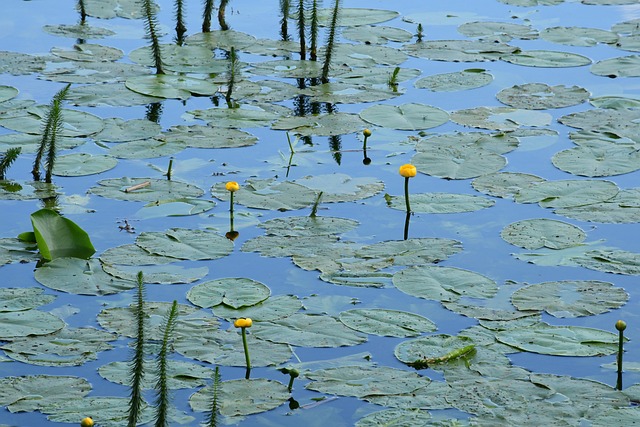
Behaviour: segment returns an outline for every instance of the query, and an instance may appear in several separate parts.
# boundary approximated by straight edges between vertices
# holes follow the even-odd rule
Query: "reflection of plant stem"
[[[410,212],[407,212],[406,214],[404,228],[404,232],[403,236],[404,240],[407,240],[408,238],[409,226],[410,220],[410,216],[411,216]]]
[[[225,31],[229,29],[229,27],[225,20],[226,7],[229,1],[230,0],[221,0],[220,5],[218,9],[218,21],[221,28],[221,30]]]
[[[137,290],[136,303],[133,307],[134,318],[136,323],[136,328],[133,345],[134,349],[134,353],[129,365],[130,367],[130,378],[131,388],[128,415],[128,427],[135,427],[138,421],[143,402],[142,391],[142,382],[144,375],[144,356],[145,334],[146,319],[144,303],[144,294],[145,294],[143,274],[141,270],[137,275]]]
[[[169,342],[175,328],[178,311],[177,301],[174,300],[170,311],[165,318],[163,336],[160,351],[157,357],[157,373],[156,394],[156,404],[155,427],[164,427],[169,425],[168,414],[170,401],[167,370],[168,366],[168,360]]]
[[[317,60],[317,41],[319,29],[319,24],[318,11],[317,0],[313,0],[311,13],[310,36],[310,60],[315,61]]]
[[[161,115],[162,115],[163,107],[162,103],[158,102],[154,102],[146,105],[145,110],[145,117],[146,119],[155,123],[160,123]]]
[[[618,320],[615,325],[616,328],[619,332],[618,352],[617,357],[617,377],[616,390],[622,390],[622,383],[623,361],[623,353],[624,331],[626,328],[626,321]]]
[[[213,11],[214,4],[213,0],[204,0],[203,18],[202,31],[204,33],[211,31],[211,18]]]
[[[178,45],[182,45],[184,40],[184,34],[186,33],[187,29],[184,23],[183,0],[176,0],[175,5],[176,27],[175,26],[176,34],[176,42]]]
[[[170,181],[172,176],[172,171],[173,159],[172,157],[169,161],[168,170],[166,175],[168,180]]]
[[[305,24],[305,0],[299,0],[298,2],[297,25],[300,43],[300,59],[305,61],[306,57],[306,47]]]
[[[313,218],[315,218],[316,217],[319,204],[323,195],[323,194],[322,190],[317,196],[316,200],[312,208],[311,212],[309,216]]]
[[[238,72],[239,64],[236,51],[234,47],[231,47],[229,54],[228,79],[227,91],[225,96],[228,108],[234,108],[232,101],[232,95],[235,88],[237,77]]]
[[[78,0],[77,7],[80,13],[81,17],[81,24],[83,24],[85,23],[87,14],[86,15],[86,10],[84,2],[84,0]]]
[[[164,74],[163,67],[163,63],[161,53],[161,49],[157,29],[158,24],[156,14],[157,6],[153,0],[143,0],[143,12],[145,19],[145,28],[147,37],[151,42],[151,49],[156,70],[156,74]]]
[[[217,427],[218,423],[217,421],[219,406],[219,398],[221,387],[221,376],[219,372],[219,368],[217,365],[214,372],[212,389],[213,393],[211,405],[211,410],[208,415],[207,424],[208,427]]]
[[[46,170],[45,183],[51,183],[52,173],[54,167],[56,155],[56,141],[58,134],[62,132],[63,125],[62,110],[62,103],[69,89],[70,85],[69,83],[65,87],[55,94],[52,100],[47,114],[43,133],[33,166],[32,173],[34,180],[40,181],[40,165],[46,149],[47,153],[47,157],[45,163]]]
[[[282,16],[281,21],[281,37],[283,41],[289,41],[290,38],[288,32],[288,24],[290,5],[290,0],[280,0],[280,12]]]
[[[6,173],[9,168],[13,162],[17,159],[21,151],[21,147],[14,147],[8,149],[4,154],[0,155],[0,180],[6,180]]]
[[[328,75],[329,77],[330,64],[334,48],[335,43],[338,19],[339,12],[340,6],[340,0],[335,0],[331,21],[329,29],[329,33],[325,50],[325,56],[322,73],[321,80],[323,84],[327,83],[329,82]]]

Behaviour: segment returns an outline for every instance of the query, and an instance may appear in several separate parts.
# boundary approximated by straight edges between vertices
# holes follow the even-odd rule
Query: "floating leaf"
[[[568,318],[601,314],[620,307],[626,303],[629,297],[623,288],[617,288],[612,283],[597,281],[559,281],[555,282],[547,282],[531,285],[518,289],[512,296],[512,303],[520,310],[543,310],[555,317]]]
[[[100,256],[100,260],[105,264],[113,264],[137,266],[140,265],[154,265],[171,263],[176,261],[176,259],[172,257],[165,257],[152,254],[142,249],[141,247],[134,244],[126,244],[105,250]]]
[[[501,22],[474,21],[465,23],[457,27],[460,33],[469,37],[477,37],[486,40],[491,40],[503,42],[509,42],[514,38],[526,40],[538,39],[538,31],[534,29],[529,25]]]
[[[625,56],[602,60],[592,65],[590,70],[594,74],[601,76],[614,78],[619,77],[640,77],[640,55],[631,55],[629,56]]]
[[[187,147],[184,143],[173,141],[169,141],[150,138],[151,139],[138,140],[121,143],[112,147],[108,153],[112,156],[125,159],[137,159],[154,158],[170,156],[182,151]]]
[[[592,64],[592,60],[587,57],[575,53],[544,50],[530,50],[528,51],[522,51],[501,56],[501,60],[518,65],[534,67],[558,68],[569,67],[578,67]]]
[[[0,313],[9,312],[16,312],[29,310],[50,303],[57,298],[53,295],[43,294],[44,290],[40,288],[0,288]]]
[[[192,388],[206,385],[213,375],[212,369],[195,363],[169,359],[167,362],[167,385],[171,390],[187,388]],[[103,365],[98,368],[98,372],[100,376],[111,382],[124,385],[130,386],[131,380],[129,373],[129,363],[117,361]],[[152,375],[143,376],[143,388],[152,390],[155,386],[155,379]],[[154,363],[151,359],[144,362],[145,372],[152,372],[155,368]]]
[[[210,96],[216,94],[217,88],[209,81],[185,76],[161,74],[156,74],[129,78],[125,82],[126,87],[135,92],[145,95],[163,98],[175,98],[184,100],[189,98],[193,94],[197,95]]]
[[[146,283],[169,284],[176,284],[191,283],[201,279],[207,275],[210,269],[206,266],[193,268],[187,268],[175,265],[161,265],[143,266],[137,265],[133,266],[119,265],[114,265],[103,263],[103,270],[111,276],[121,279],[135,281],[139,272],[142,272]]]
[[[545,181],[543,178],[529,174],[514,172],[498,172],[481,176],[475,179],[471,183],[474,189],[480,192],[491,196],[505,198],[512,198],[522,189],[533,185]]]
[[[235,194],[234,199],[236,203],[252,208],[284,211],[299,209],[309,206],[315,202],[316,197],[316,192],[302,185],[287,181],[279,182],[272,179],[250,179]],[[229,192],[225,187],[225,183],[221,182],[214,185],[211,189],[212,195],[224,201],[228,200],[229,196]]]
[[[517,328],[505,330],[496,334],[496,339],[501,342],[524,351],[543,354],[566,356],[598,356],[614,354],[618,351],[618,334],[598,329],[574,326],[554,326],[543,323],[525,328]]]
[[[558,27],[546,28],[540,32],[540,37],[545,40],[556,43],[574,46],[583,46],[588,47],[597,45],[598,43],[613,44],[618,41],[618,35],[611,31],[594,28],[584,27]]]
[[[492,41],[470,40],[429,40],[404,46],[404,50],[410,55],[422,58],[439,61],[460,62],[469,62],[494,61],[519,50],[517,47],[502,43],[495,43]]]
[[[208,211],[214,208],[216,204],[214,201],[206,200],[195,198],[176,198],[178,199],[160,200],[149,203],[137,212],[136,216],[143,219],[166,217],[197,215]]]
[[[194,185],[173,180],[149,178],[132,178],[124,177],[122,178],[111,178],[98,181],[98,186],[92,187],[89,191],[94,194],[101,196],[118,200],[153,202],[159,200],[186,197],[198,197],[204,194],[203,190]],[[149,181],[150,185],[133,190],[129,190],[130,188],[146,182]]]
[[[0,312],[0,339],[4,341],[16,338],[25,337],[31,335],[45,335],[53,333],[61,329],[65,326],[64,322],[59,318],[49,313],[33,309],[28,310],[4,312]]]
[[[455,240],[439,238],[410,238],[410,239],[399,241],[384,241],[369,245],[359,248],[354,251],[354,256],[360,258],[367,260],[384,259],[389,259],[393,265],[404,266],[419,265],[429,263],[437,263],[446,259],[450,256],[463,250],[461,242]]]
[[[552,156],[552,162],[557,168],[575,175],[591,177],[598,177],[618,175],[634,172],[640,168],[640,152],[635,145],[628,145],[616,144],[605,141],[591,141],[590,143],[582,144],[580,146],[561,151]]]
[[[575,246],[585,241],[586,235],[583,230],[571,224],[559,221],[542,218],[538,219],[523,220],[507,225],[501,232],[501,237],[506,241],[516,246],[522,247],[526,249],[538,249],[545,247],[552,249],[561,249]]]
[[[144,232],[140,234],[136,240],[136,244],[148,252],[155,254],[181,259],[196,260],[211,260],[221,258],[230,254],[233,248],[233,243],[223,236],[210,231],[193,229],[172,228],[164,232]]]
[[[518,129],[522,126],[538,126],[536,127],[548,126],[551,122],[552,118],[550,114],[536,111],[503,107],[477,107],[472,109],[459,110],[451,113],[451,120],[462,125],[467,126],[485,129],[501,131],[513,131]]]
[[[376,105],[367,108],[360,113],[360,117],[368,122],[379,126],[402,130],[422,130],[436,127],[446,123],[449,119],[448,113],[438,108],[422,104],[412,103],[398,106],[386,105]]]
[[[366,122],[357,115],[350,113],[339,113],[322,114],[303,117],[285,117],[278,120],[272,125],[272,129],[279,130],[287,130],[295,134],[303,136],[332,136],[348,134],[352,133],[357,130],[366,127]]]
[[[273,296],[254,305],[244,306],[237,309],[223,304],[220,304],[213,307],[213,311],[214,315],[225,319],[231,322],[238,318],[250,318],[255,321],[271,321],[290,316],[301,309],[303,306],[301,301],[296,296],[288,295]],[[189,298],[189,292],[186,297]]]
[[[309,176],[297,179],[293,182],[303,185],[319,193],[322,192],[321,202],[327,203],[340,202],[346,202],[359,200],[374,196],[384,189],[384,183],[376,178],[368,177],[358,177],[354,178],[349,175],[338,173],[332,174],[324,174]]]
[[[416,362],[423,362],[432,368],[437,368],[438,363],[444,363],[473,353],[474,343],[472,339],[464,336],[452,336],[443,334],[427,336],[405,341],[397,345],[394,350],[394,354],[398,360],[406,364],[412,364]]]
[[[393,277],[393,284],[401,291],[415,297],[439,301],[455,301],[464,296],[475,298],[491,298],[497,291],[497,284],[493,280],[478,273],[453,267],[427,266],[413,266],[395,273]]]
[[[30,412],[40,410],[55,404],[67,404],[73,401],[81,399],[91,391],[91,385],[86,379],[72,376],[33,375],[19,377],[11,376],[0,378],[0,406],[6,406],[10,412]]]
[[[584,221],[608,223],[636,223],[640,221],[640,189],[628,189],[619,191],[613,198],[597,203],[581,206],[574,206],[554,210],[557,214]]]
[[[62,136],[79,137],[92,135],[99,132],[103,129],[103,124],[102,119],[92,114],[81,111],[62,109],[61,114],[63,119],[62,130],[58,135]],[[41,135],[43,130],[42,123],[48,112],[47,106],[35,106],[23,111],[22,114],[13,115],[6,117],[0,117],[0,125],[9,129],[30,134]]]
[[[294,346],[309,347],[329,347],[352,346],[360,344],[366,341],[366,336],[350,329],[332,317],[301,314],[297,313],[288,317],[268,322],[262,322],[254,324],[251,332],[259,338],[277,343],[286,343]]]
[[[371,413],[360,419],[355,423],[355,427],[367,427],[390,426],[403,426],[428,425],[432,420],[431,414],[426,411],[406,409],[387,409]]]
[[[403,337],[417,336],[424,332],[432,332],[436,330],[436,325],[428,319],[422,316],[412,313],[402,311],[382,309],[355,309],[341,312],[338,319],[347,326],[360,332],[382,336]]]
[[[137,119],[125,120],[118,118],[104,119],[104,127],[101,132],[94,136],[94,139],[105,142],[125,142],[150,138],[158,135],[161,131],[161,126],[154,122],[144,119]]]
[[[507,164],[507,160],[502,156],[479,147],[470,145],[454,147],[450,146],[440,146],[436,145],[429,148],[425,147],[422,150],[412,157],[411,162],[421,172],[433,176],[450,179],[465,179],[474,178],[483,175],[497,172]]]
[[[496,203],[494,201],[483,197],[463,194],[435,193],[419,193],[410,195],[411,208],[413,212],[440,214],[451,213],[471,212],[491,207]],[[390,207],[395,209],[404,210],[406,209],[405,201],[403,196],[390,196]]]
[[[254,145],[258,139],[249,133],[237,129],[217,128],[207,126],[195,125],[187,126],[179,125],[172,127],[162,135],[162,139],[170,143],[178,143],[183,144],[188,147],[205,148],[234,148]]]
[[[71,154],[57,156],[53,170],[53,174],[59,176],[82,176],[98,174],[114,168],[118,162],[116,158],[108,155],[93,155],[86,153],[75,153]]]
[[[541,83],[529,83],[521,85],[517,85],[501,90],[496,96],[499,101],[511,107],[538,110],[557,108],[563,108],[580,104],[589,99],[590,93],[585,89],[575,85],[570,87],[561,85],[551,86]]]
[[[57,258],[36,269],[35,274],[35,279],[43,285],[53,289],[74,294],[87,295],[105,295],[117,293],[131,289],[135,286],[135,282],[126,280],[117,279],[104,272],[99,261],[95,259],[86,260],[75,258]]]
[[[195,286],[188,291],[187,295],[187,299],[199,307],[207,308],[222,304],[237,309],[255,305],[267,299],[270,294],[270,289],[262,283],[248,278],[225,278],[205,282]]]
[[[519,203],[537,203],[542,207],[549,208],[565,208],[577,206],[583,206],[601,202],[611,199],[618,193],[619,189],[615,183],[610,181],[590,180],[561,180],[559,181],[544,181],[521,189],[515,196],[515,201]]]
[[[439,74],[428,76],[418,79],[415,83],[415,87],[421,89],[428,89],[437,92],[448,92],[466,90],[478,88],[488,85],[493,81],[494,77],[483,69],[468,69],[462,71],[449,73]]]

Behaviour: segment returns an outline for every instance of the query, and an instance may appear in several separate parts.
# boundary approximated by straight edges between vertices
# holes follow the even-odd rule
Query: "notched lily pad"
[[[383,336],[404,337],[417,336],[424,332],[432,332],[436,330],[436,324],[424,317],[416,314],[402,311],[382,309],[355,309],[341,312],[338,318],[342,323],[351,328],[364,333]]]
[[[501,237],[506,241],[514,245],[528,249],[539,249],[545,247],[552,249],[562,249],[578,245],[584,241],[586,237],[586,233],[578,227],[568,223],[560,221],[541,218],[543,219],[532,219],[519,221],[508,225],[501,232]]]
[[[236,309],[252,306],[264,301],[270,296],[270,289],[262,283],[248,278],[225,278],[205,282],[195,286],[188,291],[187,295],[187,299],[199,307],[207,308],[222,304],[230,307]]]

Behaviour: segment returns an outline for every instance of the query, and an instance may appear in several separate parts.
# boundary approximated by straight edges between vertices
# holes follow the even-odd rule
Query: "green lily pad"
[[[439,61],[458,62],[471,62],[494,61],[519,50],[517,47],[502,43],[494,43],[493,41],[471,40],[430,40],[403,46],[404,49],[409,55],[431,60]]]
[[[116,158],[108,155],[93,155],[86,153],[73,153],[71,154],[57,156],[53,172],[54,175],[61,176],[84,176],[98,174],[114,168],[118,162]]]
[[[487,40],[493,40],[503,42],[510,42],[513,38],[527,40],[537,39],[539,35],[537,30],[528,25],[502,22],[475,21],[464,23],[458,27],[458,31],[462,34],[468,37],[475,37]]]
[[[269,257],[306,256],[314,255],[319,252],[332,249],[334,244],[340,239],[336,235],[324,236],[320,235],[288,236],[268,235],[266,236],[258,236],[246,241],[240,249],[244,252],[259,252],[262,256]]]
[[[57,47],[52,47],[51,52],[52,54],[62,58],[74,61],[116,61],[120,59],[124,56],[124,52],[121,50],[113,47],[90,43],[77,43],[73,45],[72,49],[65,49]]]
[[[184,143],[173,141],[169,141],[153,138],[131,141],[118,144],[114,146],[109,150],[109,154],[114,157],[125,159],[138,159],[155,158],[169,156],[176,154],[187,148]]]
[[[69,90],[65,99],[74,105],[94,107],[97,106],[109,106],[124,107],[149,104],[162,101],[164,98],[153,97],[137,93],[130,90],[121,82],[117,83],[105,83],[97,85],[93,84],[91,85],[72,87]],[[108,127],[107,122],[104,127]]]
[[[222,304],[237,309],[255,305],[266,300],[270,295],[270,289],[262,283],[248,278],[225,278],[205,282],[195,286],[190,289],[187,294],[187,299],[195,305],[200,307],[207,308]]]
[[[280,382],[259,378],[261,379],[248,379],[224,381],[220,384],[220,390],[218,396],[218,409],[220,414],[228,417],[249,415],[268,411],[278,407],[286,402],[291,397],[287,387]],[[200,412],[210,412],[213,393],[210,387],[206,387],[191,396],[189,402],[191,409]]]
[[[40,72],[44,69],[46,65],[44,57],[15,52],[4,51],[0,51],[0,72],[5,73],[9,73],[17,76],[30,74],[36,72]]]
[[[487,174],[497,172],[507,164],[507,160],[502,156],[479,147],[470,145],[453,147],[454,146],[442,146],[434,145],[428,148],[426,147],[412,157],[411,163],[415,165],[420,172],[433,176],[449,179],[464,179],[475,178]]]
[[[5,200],[32,200],[57,196],[57,188],[54,184],[50,184],[39,181],[26,182],[22,181],[0,181],[0,199]]]
[[[438,214],[453,213],[471,212],[491,207],[496,203],[494,201],[483,197],[463,194],[445,193],[421,193],[417,194],[410,194],[410,200],[411,210],[414,212]],[[394,209],[405,210],[406,206],[404,196],[389,196],[389,206]]]
[[[137,265],[133,266],[108,264],[103,262],[103,270],[111,276],[120,279],[135,281],[139,272],[142,272],[146,283],[167,284],[177,284],[192,283],[205,277],[209,272],[209,268],[205,266],[193,268],[186,268],[182,266],[174,265]]]
[[[612,198],[618,193],[619,189],[615,183],[610,181],[590,180],[561,180],[557,181],[546,181],[535,184],[531,186],[522,188],[515,196],[516,203],[537,203],[542,207],[549,208],[565,208],[579,206],[583,206],[606,201]]]
[[[92,328],[64,328],[51,334],[32,337],[21,337],[14,339],[9,343],[2,345],[2,350],[12,359],[25,363],[38,366],[77,366],[98,358],[96,353],[114,348],[109,342],[117,339],[114,334]]]
[[[480,149],[497,154],[506,154],[518,148],[519,144],[519,139],[513,135],[500,132],[496,133],[489,133],[477,132],[461,132],[438,134],[426,137],[419,140],[415,147],[416,151],[421,152],[427,152],[440,148],[445,149],[450,148],[455,150]]]
[[[100,263],[97,259],[86,260],[75,258],[57,258],[36,269],[35,274],[35,279],[43,285],[52,289],[75,294],[86,295],[104,295],[113,294],[131,289],[136,286],[134,281],[117,279],[104,272]]]
[[[264,229],[268,235],[287,237],[321,236],[342,234],[350,231],[354,229],[358,226],[358,222],[354,220],[344,218],[328,217],[323,216],[317,217],[302,216],[298,217],[274,218],[263,222],[258,226]]]
[[[178,199],[160,200],[149,203],[137,212],[136,216],[143,219],[166,217],[185,216],[197,215],[208,211],[214,208],[216,204],[214,201],[206,200],[195,198],[176,198]]]
[[[120,62],[111,62],[94,61],[90,62],[73,62],[68,68],[42,72],[42,78],[51,81],[75,84],[98,84],[119,83],[124,82],[129,78],[135,78],[143,76],[151,76],[149,68],[135,64]]]
[[[370,25],[385,22],[393,19],[399,16],[398,12],[392,10],[388,10],[368,8],[340,8],[339,14],[340,24],[341,26],[350,27],[361,25]],[[321,25],[329,26],[333,12],[333,9],[329,8],[320,8],[318,11],[318,16]]]
[[[437,263],[446,259],[453,255],[462,251],[462,246],[461,242],[455,240],[439,238],[410,238],[410,239],[399,241],[384,241],[369,245],[359,248],[354,251],[354,256],[358,258],[360,263],[363,260],[389,259],[393,265],[402,266],[420,265],[430,263]]]
[[[535,353],[562,356],[598,356],[614,354],[618,351],[618,334],[598,329],[574,326],[554,326],[542,323],[522,329],[518,328],[501,331],[496,334],[496,340],[521,350]]]
[[[522,126],[527,126],[540,127],[547,126],[551,123],[552,117],[550,114],[531,110],[517,109],[506,107],[477,107],[472,109],[459,110],[452,113],[450,117],[452,121],[465,126],[500,131],[513,131],[517,130]]]
[[[435,323],[424,317],[416,314],[402,311],[382,309],[355,309],[341,312],[339,316],[339,320],[348,327],[360,332],[382,336],[405,337],[417,336],[425,332],[432,332],[437,329]]]
[[[233,248],[233,243],[225,237],[213,232],[204,230],[176,228],[172,228],[164,232],[144,232],[139,235],[136,240],[136,244],[149,253],[181,259],[196,260],[211,260],[221,258],[230,254]]]
[[[195,363],[169,359],[167,362],[167,386],[172,390],[198,387],[206,385],[213,375],[213,370],[207,367],[199,365]],[[98,368],[98,372],[102,378],[114,383],[130,386],[131,380],[129,372],[129,363],[117,361],[103,365]],[[145,389],[154,389],[156,379],[151,375],[147,375],[143,377],[142,387]],[[145,372],[152,373],[155,369],[155,361],[148,360],[144,362]]]
[[[325,203],[344,202],[355,201],[371,197],[381,192],[384,188],[384,183],[376,178],[368,177],[358,177],[354,178],[349,175],[338,173],[332,174],[323,174],[306,176],[295,180],[294,183],[300,184],[322,194],[321,202]]]
[[[577,264],[589,269],[607,272],[609,273],[631,275],[640,275],[640,254],[638,253],[623,250],[599,248],[587,252],[581,257],[577,257],[574,259]]]
[[[414,36],[408,31],[402,29],[389,26],[377,25],[365,25],[359,24],[355,26],[344,29],[341,33],[341,36],[345,38],[367,44],[385,44],[390,41],[395,42],[408,42]]]
[[[570,87],[561,85],[551,86],[541,83],[528,83],[521,85],[517,85],[501,90],[496,96],[499,101],[511,107],[535,110],[539,110],[555,108],[563,108],[581,104],[589,99],[590,93],[585,89],[575,85]]]
[[[474,189],[484,194],[496,197],[507,198],[513,198],[521,189],[546,181],[542,178],[534,175],[516,172],[498,172],[481,176],[475,179],[471,183]]]
[[[555,43],[566,45],[587,47],[594,46],[600,43],[609,44],[615,44],[618,40],[618,35],[614,32],[601,29],[585,27],[549,27],[540,32],[540,37],[545,40]]]
[[[135,178],[124,177],[120,178],[111,178],[98,181],[98,186],[92,187],[89,192],[100,196],[119,200],[152,202],[165,199],[188,197],[198,197],[204,194],[203,190],[194,185],[173,180],[148,178]],[[149,181],[150,185],[137,189],[128,191],[129,188]]]
[[[634,189],[627,189],[619,191],[613,198],[597,203],[581,206],[573,206],[565,208],[555,209],[554,212],[563,216],[589,222],[616,223],[635,223],[639,222],[640,214],[640,189],[636,188]]]
[[[33,309],[28,310],[4,312],[0,312],[0,337],[3,341],[33,335],[37,336],[50,334],[60,330],[65,326],[64,321],[50,313]]]
[[[180,125],[169,128],[160,138],[170,143],[181,143],[188,147],[203,148],[233,148],[250,146],[255,144],[258,140],[258,138],[247,132],[236,129],[194,125],[189,126]]]
[[[87,25],[77,24],[72,25],[68,24],[60,24],[58,25],[45,25],[42,27],[43,31],[56,36],[67,37],[79,39],[99,39],[115,35],[115,32],[109,29]]]
[[[348,366],[322,369],[304,375],[312,381],[304,388],[324,393],[345,396],[351,396],[361,398],[372,396],[401,394],[410,392],[430,384],[430,379],[409,371],[385,367]]]
[[[4,102],[11,99],[15,98],[18,95],[19,91],[15,87],[4,85],[0,85],[0,102]]]
[[[217,87],[213,85],[210,81],[185,76],[162,74],[156,74],[129,78],[125,82],[126,87],[135,92],[145,95],[163,98],[175,98],[183,100],[190,98],[192,94],[198,95],[209,96],[214,95],[217,91]]]
[[[276,295],[262,301],[257,304],[238,308],[234,308],[224,304],[220,304],[213,307],[213,311],[214,315],[225,319],[231,322],[238,318],[250,318],[255,321],[271,321],[287,317],[297,312],[303,307],[302,303],[298,297],[291,295]],[[189,293],[186,297],[189,298]]]
[[[56,299],[55,295],[43,294],[44,290],[39,288],[2,288],[0,291],[0,313],[9,312],[18,312],[33,309],[50,303]]]
[[[394,354],[398,360],[407,364],[411,364],[417,361],[423,361],[431,359],[435,360],[449,357],[451,360],[455,359],[454,355],[460,352],[463,358],[463,349],[473,349],[474,343],[472,339],[464,336],[452,336],[443,334],[427,336],[405,341],[397,345],[394,350]],[[436,367],[438,362],[428,363],[430,367]],[[447,363],[444,359],[442,362]]]
[[[91,384],[86,379],[72,376],[35,375],[19,376],[7,376],[0,379],[0,406],[6,406],[10,412],[33,412],[55,404],[66,404],[84,397],[92,390]]]
[[[403,93],[403,89],[394,88],[390,88],[386,85],[373,86],[368,84],[357,85],[352,82],[331,82],[323,84],[311,86],[299,92],[303,95],[309,96],[312,102],[322,102],[336,104],[350,104],[372,102],[377,102],[390,99],[399,96]]]
[[[453,267],[425,266],[413,266],[395,273],[393,277],[393,284],[399,290],[405,293],[416,297],[438,301],[456,301],[463,296],[474,298],[489,298],[497,293],[497,284],[493,280],[478,273]]]
[[[162,128],[159,124],[145,119],[137,119],[125,120],[118,118],[110,118],[103,121],[104,127],[102,131],[94,136],[94,139],[103,142],[126,142],[151,138],[159,134]]]
[[[448,113],[438,108],[422,104],[412,103],[398,106],[386,105],[376,105],[367,108],[360,113],[360,117],[368,122],[379,126],[402,130],[422,130],[436,127],[446,123],[449,119]]]
[[[523,66],[552,68],[579,67],[592,64],[591,59],[585,56],[574,53],[568,52],[544,50],[531,50],[527,51],[522,51],[515,53],[507,54],[500,57],[501,60],[514,64]]]
[[[552,162],[557,168],[575,175],[591,177],[598,177],[619,175],[633,172],[640,169],[640,153],[635,145],[626,145],[611,143],[604,141],[599,142],[592,141],[576,147],[561,151],[553,155]]]
[[[387,409],[371,413],[360,419],[355,423],[355,427],[401,426],[427,425],[433,420],[431,414],[426,411],[406,409]]]
[[[367,340],[366,336],[347,327],[332,317],[311,315],[297,313],[287,317],[269,322],[262,322],[254,324],[251,332],[259,338],[273,342],[305,347],[329,347],[352,346],[360,344]]]
[[[395,67],[387,67],[361,68],[355,68],[347,72],[340,73],[336,78],[339,81],[355,85],[388,85],[390,77],[395,73]],[[421,71],[417,69],[399,68],[396,78],[398,84],[418,77],[421,73]]]
[[[540,219],[532,219],[519,221],[508,225],[501,232],[501,237],[510,244],[528,249],[539,249],[545,247],[552,249],[562,249],[578,245],[584,241],[586,237],[586,233],[578,227],[568,223],[560,221],[542,218]]]
[[[259,106],[252,105],[250,108],[243,106],[231,109],[227,108],[211,108],[203,110],[192,110],[187,113],[197,119],[203,120],[211,126],[226,128],[249,128],[267,126],[281,117],[276,108],[271,108],[267,109]]]
[[[272,129],[277,130],[286,130],[297,135],[304,136],[332,136],[349,134],[355,131],[366,127],[366,122],[357,115],[350,113],[339,113],[333,113],[316,115],[301,117],[285,117],[278,120],[272,125]]]
[[[468,69],[463,71],[439,74],[424,77],[417,80],[414,84],[416,88],[423,89],[428,89],[435,92],[449,92],[474,89],[488,85],[493,81],[494,77],[483,69]]]
[[[92,114],[81,111],[62,109],[61,114],[63,123],[62,126],[62,132],[58,135],[65,136],[78,137],[89,136],[100,132],[103,128],[103,122],[101,118]],[[42,124],[45,119],[48,112],[48,107],[42,106],[35,106],[24,111],[20,114],[0,118],[0,126],[19,132],[38,135],[42,135],[43,126]]]
[[[287,181],[279,182],[272,179],[250,179],[238,191],[234,193],[234,202],[251,208],[283,211],[299,209],[309,206],[314,203],[317,197],[316,192],[302,185]],[[226,190],[225,183],[221,182],[214,185],[211,190],[213,196],[224,201],[229,200],[229,191]]]
[[[68,402],[58,403],[49,405],[42,410],[48,414],[47,418],[51,421],[56,422],[73,423],[90,413],[95,419],[110,425],[123,425],[127,422],[129,402],[130,398],[120,397],[98,396],[96,397],[86,397]],[[153,416],[147,403],[144,400],[141,406],[139,422],[144,423],[152,422]],[[168,417],[173,423],[173,415],[169,409]]]
[[[131,265],[131,266],[154,265],[164,264],[176,262],[176,259],[172,257],[166,257],[149,253],[136,244],[128,244],[110,248],[106,250],[99,256],[103,264]]]
[[[515,291],[512,296],[512,303],[520,310],[543,310],[555,317],[568,318],[601,314],[623,306],[628,301],[629,296],[623,288],[619,288],[608,282],[589,280],[591,281],[567,281],[547,282],[526,286]]]

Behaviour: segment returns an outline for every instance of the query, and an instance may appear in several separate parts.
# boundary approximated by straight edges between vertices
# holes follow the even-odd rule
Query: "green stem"
[[[249,354],[246,336],[246,328],[242,326],[242,337],[246,363],[247,373],[247,378],[248,378],[251,367],[250,357]]]
[[[405,191],[405,195],[406,209],[407,213],[410,213],[411,211],[409,197],[409,177],[405,177],[405,188],[404,186]]]
[[[624,331],[619,329],[619,341],[618,345],[617,366],[617,379],[616,390],[622,390],[622,383],[623,361],[623,353]]]
[[[290,375],[290,379],[288,385],[288,390],[290,394],[292,391],[293,385],[295,378],[293,375]]]

